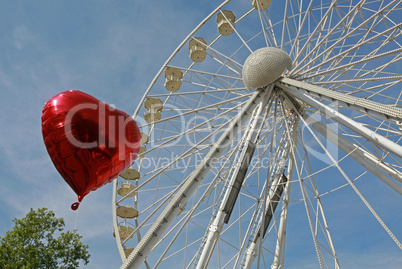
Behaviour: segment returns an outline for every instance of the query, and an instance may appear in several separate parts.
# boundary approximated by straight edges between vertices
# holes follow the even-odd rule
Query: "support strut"
[[[212,167],[225,150],[228,145],[231,138],[231,134],[235,133],[239,130],[241,123],[246,121],[260,102],[262,100],[266,99],[272,90],[261,90],[256,91],[250,98],[236,117],[233,118],[229,127],[222,135],[202,161],[188,178],[185,179],[185,182],[158,218],[150,228],[125,261],[121,267],[121,269],[134,268],[139,268],[163,234],[174,220],[185,208],[187,203],[191,196],[211,169]]]

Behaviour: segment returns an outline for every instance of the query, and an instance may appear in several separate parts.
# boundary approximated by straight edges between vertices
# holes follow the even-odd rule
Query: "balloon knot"
[[[71,206],[71,209],[75,211],[76,210],[78,209],[80,203],[79,202],[75,202],[77,203],[73,203]]]

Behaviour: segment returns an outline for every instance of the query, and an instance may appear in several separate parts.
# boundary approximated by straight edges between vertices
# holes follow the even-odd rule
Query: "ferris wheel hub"
[[[292,66],[292,61],[289,55],[284,51],[280,49],[272,47],[265,47],[257,50],[250,54],[246,60],[243,66],[242,74],[244,83],[247,88],[252,89],[260,88],[269,85],[275,81],[283,74],[286,69],[291,70]]]

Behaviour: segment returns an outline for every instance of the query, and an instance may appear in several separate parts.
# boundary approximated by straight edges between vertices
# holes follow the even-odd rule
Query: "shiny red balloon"
[[[57,170],[78,196],[78,203],[74,203],[71,207],[75,211],[86,194],[112,181],[133,163],[140,149],[141,134],[135,121],[126,113],[112,107],[81,91],[69,90],[56,95],[45,104],[42,114],[42,132],[46,148]]]

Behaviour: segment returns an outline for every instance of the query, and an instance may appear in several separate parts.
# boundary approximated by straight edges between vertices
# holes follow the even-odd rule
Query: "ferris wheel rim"
[[[155,84],[158,78],[159,78],[166,67],[167,65],[168,67],[171,60],[172,60],[181,49],[193,35],[203,24],[206,20],[207,21],[217,12],[225,5],[231,1],[225,1],[220,7],[215,10],[198,26],[197,25],[198,28],[193,30],[179,46],[169,58],[159,71],[158,73],[153,80],[148,88],[134,114],[134,118],[138,114],[142,104],[148,96],[149,93]],[[117,180],[114,185],[114,200],[115,202],[115,197],[117,186]],[[114,209],[113,213],[115,217],[115,207],[114,205]],[[115,229],[116,230],[117,229],[117,225],[116,223]],[[119,236],[116,236],[116,241],[118,237]],[[117,216],[116,218],[116,222],[117,222]],[[282,47],[283,43],[281,43]],[[245,89],[241,89],[242,91]],[[117,241],[118,243],[119,245],[119,241]]]

